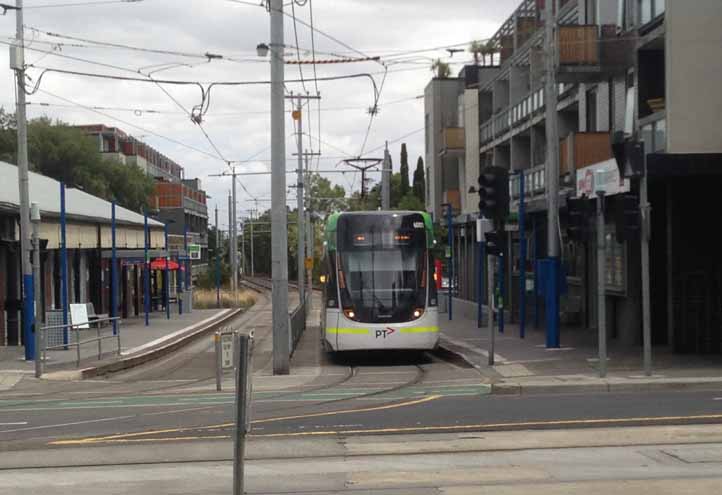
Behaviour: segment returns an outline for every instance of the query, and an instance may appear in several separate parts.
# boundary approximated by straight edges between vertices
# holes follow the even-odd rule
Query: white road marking
[[[11,422],[9,423],[0,423],[0,426],[21,426],[26,425],[29,423],[27,422]]]
[[[11,430],[5,430],[0,433],[8,433],[26,431],[45,429],[58,428],[69,426],[74,426],[78,425],[96,423],[114,421],[133,418],[136,416],[134,414],[125,416],[87,420],[75,422],[47,425],[15,429]]]

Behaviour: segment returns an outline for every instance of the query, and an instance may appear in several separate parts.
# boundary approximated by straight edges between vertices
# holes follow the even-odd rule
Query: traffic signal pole
[[[647,153],[643,145],[643,173],[640,184],[641,237],[640,241],[641,249],[642,293],[643,327],[643,353],[644,371],[646,376],[652,376],[651,324],[650,278],[649,244],[651,221],[651,207],[648,201]]]
[[[597,289],[598,345],[598,358],[599,374],[600,378],[606,377],[607,371],[607,349],[606,320],[605,267],[606,269],[604,202],[605,193],[603,189],[596,192],[597,196],[597,227],[596,231],[597,257]]]

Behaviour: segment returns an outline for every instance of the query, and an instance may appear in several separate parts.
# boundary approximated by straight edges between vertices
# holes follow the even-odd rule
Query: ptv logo
[[[381,338],[385,339],[391,335],[396,332],[396,330],[392,328],[389,327],[385,329],[380,329],[375,331],[375,335],[376,339]]]

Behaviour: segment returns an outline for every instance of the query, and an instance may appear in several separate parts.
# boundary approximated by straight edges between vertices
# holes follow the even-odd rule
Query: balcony
[[[465,130],[461,127],[447,127],[442,129],[442,148],[440,154],[441,156],[454,157],[463,156],[465,152]]]
[[[625,73],[627,69],[633,65],[634,41],[630,36],[618,36],[616,26],[578,25],[561,25],[558,31],[558,56],[559,60],[558,81],[564,83],[590,83],[608,80],[612,76]]]
[[[612,158],[611,141],[610,133],[598,132],[590,132],[588,133],[573,133],[561,141],[560,146],[560,175],[565,175],[569,173],[574,173],[578,170],[588,166],[608,160]]]

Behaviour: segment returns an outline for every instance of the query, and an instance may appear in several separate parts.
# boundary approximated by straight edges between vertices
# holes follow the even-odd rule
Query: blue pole
[[[498,258],[499,262],[499,281],[498,281],[500,297],[499,312],[498,319],[499,317],[499,333],[504,334],[504,305],[505,283],[505,256],[502,252]],[[504,233],[500,234],[504,236]]]
[[[163,286],[164,290],[164,301],[166,312],[167,319],[170,319],[170,289],[169,266],[170,258],[169,251],[168,228],[167,222],[164,227],[164,235],[166,255],[165,257],[164,280]]]
[[[526,221],[525,216],[526,212],[525,197],[525,180],[524,171],[520,169],[519,174],[520,185],[519,220],[519,231],[520,253],[519,270],[520,274],[519,283],[520,294],[519,315],[519,324],[520,338],[525,339],[526,312],[526,265],[527,255],[526,232],[525,227]]]
[[[547,348],[560,348],[559,319],[559,258],[547,258],[548,267],[545,273],[547,279],[544,285],[546,302],[546,344]]]
[[[149,326],[150,298],[150,281],[149,258],[149,242],[148,219],[147,209],[144,208],[144,300],[145,322],[145,326]]]
[[[486,255],[485,242],[479,242],[478,261],[478,279],[477,304],[478,308],[477,321],[477,327],[482,328],[484,291],[484,279]]]
[[[540,326],[540,318],[539,295],[540,280],[538,267],[538,254],[539,246],[537,228],[537,221],[533,216],[533,223],[532,221],[533,229],[534,251],[533,258],[534,280],[534,325],[537,330]]]
[[[66,211],[65,184],[60,182],[60,217],[61,239],[61,247],[60,251],[61,257],[60,263],[61,277],[61,303],[63,315],[63,343],[67,351],[69,340],[69,334],[67,326],[69,322],[68,307],[68,277],[66,231]]]
[[[448,298],[448,313],[449,321],[452,321],[452,298],[454,274],[454,238],[453,225],[452,208],[451,204],[447,204],[447,219],[448,241],[450,251],[449,262]]]
[[[114,200],[111,204],[111,241],[112,245],[111,268],[111,306],[110,315],[112,318],[116,317],[117,309],[117,264],[116,241],[116,203]],[[117,320],[112,320],[113,335],[117,335]]]

